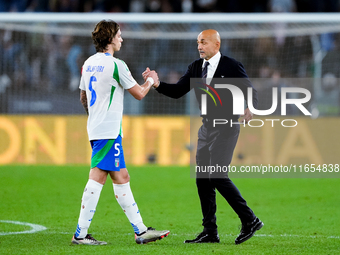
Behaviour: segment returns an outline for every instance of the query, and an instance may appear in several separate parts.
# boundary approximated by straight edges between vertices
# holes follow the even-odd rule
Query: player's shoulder
[[[126,63],[124,63],[126,62],[118,58],[114,57],[113,56],[114,61],[117,65],[119,69],[123,68],[124,69],[127,71],[129,71],[129,69]]]
[[[93,55],[89,56],[84,62],[84,65],[92,61],[93,60],[93,56],[95,55]]]
[[[88,72],[87,70],[89,70],[92,64],[94,57],[94,55],[92,55],[88,57],[84,62],[82,68],[82,74],[84,74],[83,70],[84,72],[86,69],[86,72]]]
[[[122,59],[115,57],[113,57],[114,61],[119,63],[122,64],[126,65],[125,61],[122,60]]]
[[[99,52],[96,53],[88,57],[84,62],[85,63],[90,63],[97,60],[97,59],[102,57],[102,54]]]

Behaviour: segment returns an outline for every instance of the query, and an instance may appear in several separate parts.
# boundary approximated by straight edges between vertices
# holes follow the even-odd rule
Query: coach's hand
[[[242,119],[241,118],[241,122],[245,121],[245,123],[247,123],[253,118],[253,114],[249,109],[248,107],[247,109],[245,109],[244,115],[241,115]]]

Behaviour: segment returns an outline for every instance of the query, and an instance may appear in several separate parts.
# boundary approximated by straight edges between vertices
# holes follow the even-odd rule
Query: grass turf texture
[[[184,244],[183,240],[193,238],[202,230],[200,206],[194,179],[189,178],[189,167],[163,167],[157,166],[129,167],[132,190],[145,224],[160,229],[168,229],[172,231],[167,238],[147,245],[135,245],[132,227],[116,201],[109,180],[104,186],[90,230],[96,239],[108,241],[110,245],[97,247],[70,245],[71,238],[76,228],[82,193],[88,177],[88,166],[0,166],[0,220],[8,220],[26,222],[43,225],[47,230],[30,234],[6,235],[0,236],[0,254],[177,254],[326,254],[340,254],[339,224],[338,220],[340,213],[339,179],[233,179],[250,206],[265,225],[253,238],[240,245],[235,245],[234,240],[239,232],[238,227],[240,223],[236,215],[220,195],[217,195],[217,221],[219,226],[220,244]],[[31,228],[0,222],[0,232],[24,231]]]

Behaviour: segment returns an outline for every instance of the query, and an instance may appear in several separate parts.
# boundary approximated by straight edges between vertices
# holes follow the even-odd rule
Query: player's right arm
[[[88,116],[89,113],[88,112],[88,104],[87,102],[86,91],[82,90],[80,90],[80,101],[84,108]]]
[[[89,115],[88,108],[87,98],[86,94],[86,90],[85,83],[82,71],[83,71],[83,66],[82,69],[81,74],[82,72],[82,74],[79,87],[80,91],[80,101],[84,108],[87,114],[88,115]]]

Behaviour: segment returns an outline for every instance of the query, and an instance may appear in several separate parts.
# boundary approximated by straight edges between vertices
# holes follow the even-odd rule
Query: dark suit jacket
[[[160,93],[172,98],[178,99],[187,93],[193,88],[195,91],[196,97],[201,110],[201,95],[206,92],[198,88],[207,89],[203,82],[200,84],[196,82],[190,83],[190,78],[201,78],[203,59],[198,59],[189,65],[186,72],[179,80],[176,84],[169,84],[162,81],[156,90]],[[210,86],[214,87],[214,78],[229,78],[227,83],[235,85],[241,89],[246,99],[248,94],[247,90],[248,86],[253,88],[253,104],[256,109],[257,105],[257,92],[253,87],[242,64],[234,59],[223,55],[221,57],[213,78],[210,84]],[[217,104],[218,109],[209,95],[207,98],[207,115],[203,117],[212,118],[220,118],[237,120],[240,115],[233,115],[233,98],[231,92],[227,89],[219,89],[218,91],[223,105]]]

